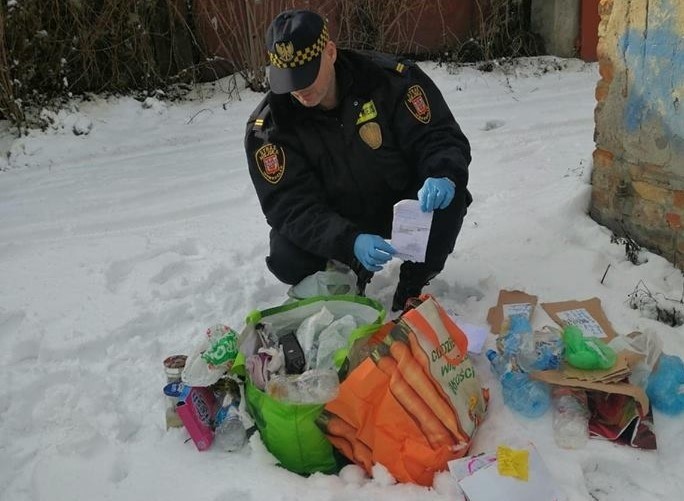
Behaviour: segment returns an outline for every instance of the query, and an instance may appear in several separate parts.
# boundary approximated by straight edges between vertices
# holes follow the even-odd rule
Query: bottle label
[[[215,417],[215,422],[214,424],[216,428],[220,426],[224,421],[240,420],[240,417],[237,405],[235,402],[231,402],[228,406],[221,407],[217,413]]]

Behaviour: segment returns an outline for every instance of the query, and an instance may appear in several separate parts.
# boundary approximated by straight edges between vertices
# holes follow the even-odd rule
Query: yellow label
[[[362,109],[357,120],[356,124],[358,125],[373,119],[377,117],[377,111],[374,103],[372,100],[363,104]]]
[[[528,481],[529,475],[529,451],[512,449],[505,446],[499,446],[497,449],[497,465],[499,474],[503,476],[507,476],[519,479],[519,480]]]

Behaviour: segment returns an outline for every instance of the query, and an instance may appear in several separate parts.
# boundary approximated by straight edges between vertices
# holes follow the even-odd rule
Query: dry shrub
[[[155,90],[180,81],[191,81],[194,77],[194,62],[198,59],[199,47],[195,42],[187,22],[186,3],[181,0],[140,0],[133,2],[126,0],[22,0],[5,2],[0,5],[0,32],[4,31],[3,43],[0,47],[0,61],[7,61],[0,73],[0,115],[15,121],[25,121],[21,113],[29,107],[41,107],[51,100],[88,92],[123,92],[133,90]]]
[[[444,60],[454,62],[536,54],[535,37],[528,32],[530,0],[472,0],[476,8],[473,37],[461,43],[448,30],[445,15],[448,0],[398,0],[391,2],[376,0],[322,0],[315,2],[296,0],[10,0],[0,3],[0,81],[0,118],[7,118],[20,127],[34,124],[26,117],[28,110],[39,110],[53,100],[66,100],[74,94],[112,92],[154,93],[159,89],[169,95],[175,84],[223,76],[227,70],[240,72],[251,89],[266,91],[264,33],[268,24],[280,10],[295,7],[313,7],[325,16],[334,18],[336,40],[341,47],[376,50],[391,53],[434,57],[416,42],[416,30],[428,9],[436,9],[442,25],[431,27],[441,32]],[[195,22],[205,38],[196,37]]]
[[[249,88],[255,91],[262,92],[268,89],[265,66],[267,60],[264,37],[267,28],[273,18],[281,11],[294,7],[294,2],[285,0],[204,0],[198,3],[198,29],[208,22],[209,31],[214,35],[211,42],[214,46],[211,52],[221,55],[220,59],[224,60],[232,70],[240,73]]]
[[[391,2],[385,2],[374,0],[340,0],[338,4],[340,21],[338,41],[341,46],[356,49],[377,51],[396,54],[405,54],[419,52],[423,49],[415,44],[415,34],[422,14],[427,7],[429,3],[434,3],[437,8],[441,8],[441,0],[434,1],[422,0],[398,0]]]

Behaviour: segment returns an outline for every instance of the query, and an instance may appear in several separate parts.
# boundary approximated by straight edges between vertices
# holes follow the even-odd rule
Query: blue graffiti
[[[657,14],[666,16],[663,22],[646,31],[633,29],[627,30],[620,39],[620,47],[624,55],[629,73],[629,90],[626,100],[624,119],[627,130],[631,132],[638,130],[641,124],[654,119],[662,122],[669,137],[678,136],[680,142],[684,132],[684,115],[682,111],[684,97],[676,94],[677,89],[684,89],[684,34],[678,32],[675,22],[676,7],[671,4],[671,0],[663,0]],[[649,17],[649,21],[655,21],[653,12]]]

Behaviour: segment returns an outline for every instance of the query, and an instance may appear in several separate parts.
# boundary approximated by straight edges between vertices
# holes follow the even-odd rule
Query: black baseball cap
[[[268,73],[271,90],[277,94],[283,94],[308,87],[315,81],[320,67],[321,55],[329,39],[327,25],[321,16],[314,12],[307,10],[287,10],[279,14],[271,23],[266,33],[266,45],[270,62]]]

